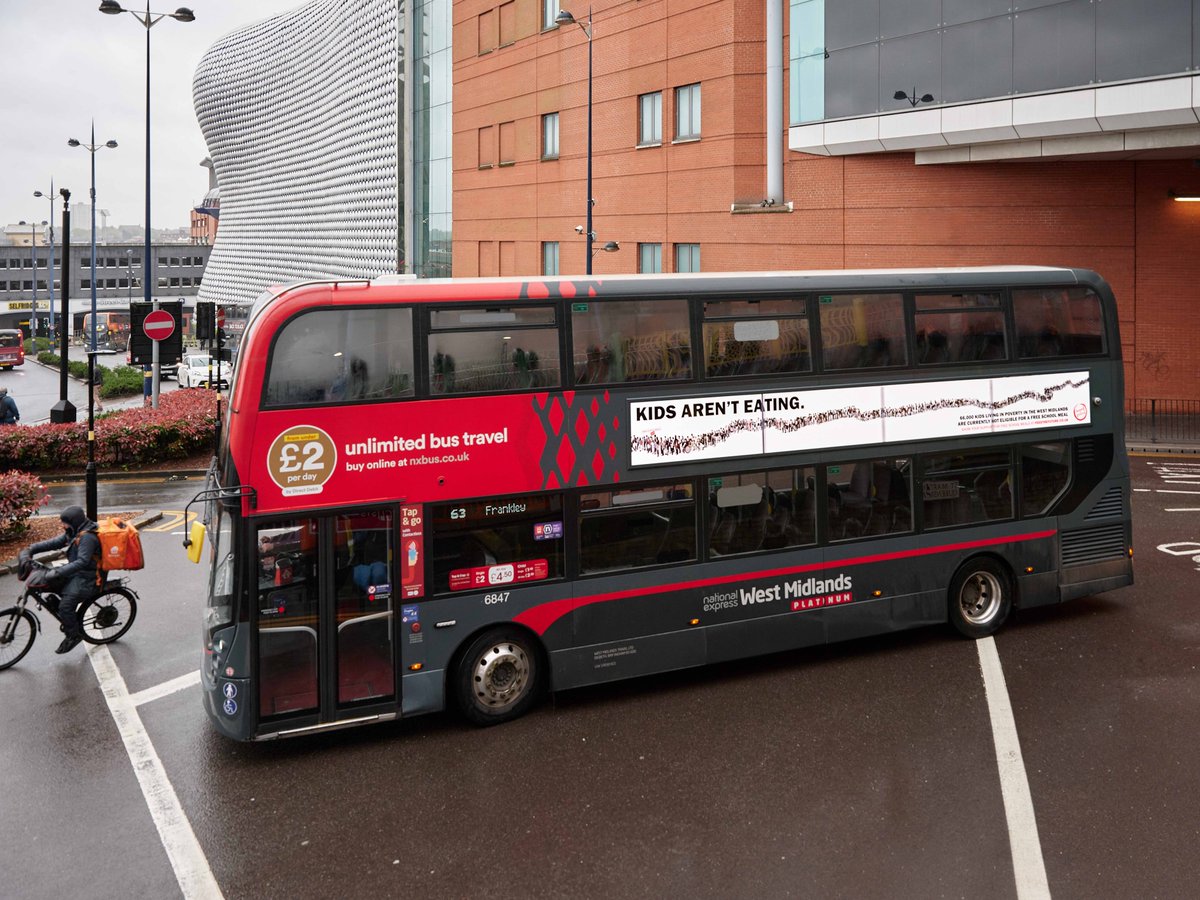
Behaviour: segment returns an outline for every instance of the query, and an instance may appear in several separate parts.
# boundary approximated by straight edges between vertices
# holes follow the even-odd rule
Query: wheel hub
[[[1000,603],[1001,590],[996,578],[988,572],[978,572],[965,582],[960,593],[960,604],[964,617],[973,624],[984,624],[993,617]]]
[[[529,679],[530,667],[528,658],[521,648],[511,643],[494,645],[481,655],[475,668],[475,692],[477,700],[483,705],[494,708],[510,705],[520,697]]]

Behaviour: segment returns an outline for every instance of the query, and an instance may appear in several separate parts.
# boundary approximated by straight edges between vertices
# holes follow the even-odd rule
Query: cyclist
[[[34,554],[66,547],[67,565],[48,570],[45,584],[61,596],[58,614],[66,636],[55,652],[63,655],[73,649],[83,638],[76,612],[78,605],[95,597],[102,582],[98,568],[101,551],[96,524],[87,518],[85,511],[80,506],[70,506],[59,515],[65,531],[61,536],[34,544],[21,553],[25,560]]]

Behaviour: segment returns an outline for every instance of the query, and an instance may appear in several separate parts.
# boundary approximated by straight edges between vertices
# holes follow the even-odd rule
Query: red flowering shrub
[[[216,396],[213,391],[181,390],[161,395],[158,410],[147,407],[117,411],[95,421],[95,452],[97,464],[102,467],[131,467],[143,462],[185,458],[212,448],[216,413]],[[81,422],[0,428],[0,471],[19,468],[28,471],[58,470],[83,467],[87,459],[87,419]]]
[[[49,501],[49,493],[37,477],[22,471],[7,471],[0,474],[0,541],[19,536],[28,526],[27,521],[39,508]]]

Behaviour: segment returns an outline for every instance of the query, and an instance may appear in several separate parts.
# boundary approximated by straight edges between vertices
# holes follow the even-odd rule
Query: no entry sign
[[[155,310],[146,315],[143,324],[143,330],[147,337],[155,341],[162,341],[169,337],[175,331],[175,319],[170,313],[164,310]]]

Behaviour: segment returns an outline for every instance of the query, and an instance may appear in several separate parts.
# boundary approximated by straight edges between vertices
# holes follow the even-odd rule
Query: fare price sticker
[[[268,454],[267,466],[271,477],[281,489],[284,496],[292,496],[321,493],[324,485],[335,471],[337,456],[336,446],[330,436],[317,426],[297,425],[280,434],[272,444]]]

